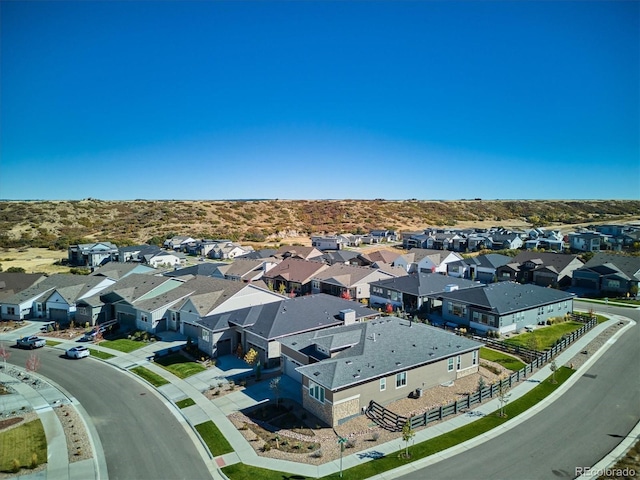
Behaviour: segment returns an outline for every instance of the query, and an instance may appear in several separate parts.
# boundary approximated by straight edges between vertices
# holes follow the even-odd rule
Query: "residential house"
[[[585,252],[600,252],[601,242],[603,238],[602,234],[594,232],[569,233],[569,246],[571,250]]]
[[[162,252],[161,248],[155,245],[149,245],[145,244],[143,245],[139,245],[123,247],[118,248],[117,262],[144,262],[145,257],[153,255]]]
[[[547,252],[523,251],[511,259],[509,263],[502,265],[496,269],[496,276],[499,281],[515,281],[521,283],[531,283],[542,286],[566,287],[571,285],[573,273],[576,269],[583,267],[583,262],[579,259],[577,255]]]
[[[165,251],[161,250],[161,251],[154,253],[144,255],[144,263],[154,268],[161,268],[176,267],[180,265],[185,261],[185,257],[183,253],[175,251]]]
[[[274,258],[270,260],[266,259],[251,259],[237,258],[231,263],[216,266],[212,275],[213,277],[248,283],[251,282],[261,280],[265,272],[267,272],[276,265],[279,261]]]
[[[302,404],[305,409],[332,427],[364,413],[371,400],[383,405],[405,398],[418,389],[427,389],[444,384],[455,384],[456,380],[478,371],[480,343],[430,326],[394,317],[387,317],[378,319],[289,336],[280,340],[284,365],[302,365],[294,369],[300,377],[290,373],[291,367],[284,371],[293,378],[301,380]]]
[[[379,243],[383,242],[385,243],[390,242],[394,242],[398,241],[398,236],[395,231],[391,230],[381,229],[374,229],[369,231],[369,237],[375,240],[370,243]]]
[[[104,277],[66,274],[56,274],[46,278],[25,289],[3,299],[0,305],[0,319],[9,320],[46,319],[50,321],[68,322],[76,317],[77,304],[84,298],[102,290],[115,283],[115,281]]]
[[[324,236],[312,236],[311,238],[312,246],[317,249],[321,251],[332,250],[338,250],[342,249],[345,244],[345,239],[343,236],[331,235],[326,235]]]
[[[269,289],[285,294],[296,296],[308,294],[312,292],[312,278],[320,272],[329,268],[327,264],[317,261],[308,261],[293,257],[288,257],[276,265],[263,275],[262,279]]]
[[[389,250],[383,249],[370,252],[366,252],[359,254],[360,264],[364,266],[371,266],[377,263],[393,264],[393,262],[402,254]]]
[[[213,283],[207,291],[191,294],[185,301],[170,308],[168,316],[168,329],[178,331],[184,335],[191,338],[201,345],[200,341],[203,337],[198,322],[203,318],[209,316],[280,301],[287,297],[271,291],[257,284],[239,282],[221,279],[213,279]],[[204,342],[211,341],[205,337]],[[223,354],[229,354],[230,350]]]
[[[167,239],[163,243],[163,248],[167,249],[186,252],[188,247],[188,246],[197,242],[197,240],[188,236],[184,236],[178,235]]]
[[[255,305],[236,310],[213,314],[203,318],[196,323],[199,328],[198,348],[211,357],[240,352],[245,353],[253,348],[258,354],[258,359],[265,368],[273,368],[279,366],[281,361],[280,340],[291,335],[364,320],[375,317],[378,313],[359,304],[325,294],[319,294],[292,298],[282,298],[278,301]],[[290,369],[296,365],[289,364],[285,369]]]
[[[497,269],[502,266],[512,262],[512,257],[499,254],[487,254],[472,257],[453,262],[447,264],[447,275],[466,279],[475,280],[484,283],[490,283],[497,280]]]
[[[400,310],[414,314],[419,314],[423,317],[441,304],[438,297],[442,293],[460,289],[481,287],[481,283],[460,278],[450,277],[439,274],[421,272],[400,277],[378,281],[371,283],[371,291],[370,306],[384,308],[389,304],[394,310]]]
[[[144,274],[130,274],[109,287],[98,293],[84,298],[78,302],[78,312],[76,316],[81,322],[88,322],[93,324],[116,319],[124,329],[135,329],[138,325],[139,315],[137,304],[146,300],[165,293],[182,285],[184,282],[169,277]]]
[[[266,259],[277,256],[277,249],[261,249],[254,251],[238,256],[234,257],[237,259]]]
[[[154,274],[159,271],[147,265],[132,263],[110,262],[95,270],[89,275],[94,276],[100,276],[112,279],[112,280],[117,281],[131,274]]]
[[[46,275],[38,273],[1,272],[0,273],[0,304],[5,299],[10,297],[38,283],[46,278]]]
[[[68,246],[68,260],[70,265],[75,266],[98,267],[118,257],[118,246],[110,242],[99,242],[97,243],[77,244]]]
[[[491,330],[502,334],[521,331],[525,326],[543,323],[551,318],[565,316],[573,311],[573,294],[554,289],[531,285],[523,285],[512,282],[498,282],[479,288],[470,288],[441,294],[442,306],[442,316],[448,326],[470,328],[477,331],[484,332]]]
[[[322,256],[322,259],[326,264],[331,265],[338,263],[353,265],[360,265],[359,256],[360,254],[357,252],[349,250],[338,250],[336,251],[325,251]]]
[[[440,250],[425,249],[413,248],[407,253],[400,256],[393,262],[394,266],[402,266],[408,273],[427,272],[437,272],[446,274],[447,270],[447,265],[452,262],[462,260],[462,256],[459,253]]]
[[[227,260],[242,257],[253,251],[253,247],[249,246],[242,246],[236,243],[228,241],[224,243],[220,242],[207,252],[207,257],[214,259],[220,259]]]
[[[299,258],[305,260],[310,260],[319,259],[324,253],[314,247],[308,247],[296,245],[284,245],[279,248],[276,252],[276,256],[280,256],[282,258],[287,258],[292,257]]]
[[[573,286],[593,291],[602,295],[623,296],[637,294],[640,277],[640,257],[627,256],[625,255],[600,252],[596,254],[580,268],[573,271]]]
[[[393,278],[392,274],[376,269],[358,266],[339,264],[335,264],[320,271],[313,276],[312,283],[312,293],[324,293],[349,299],[359,301],[368,300],[370,296],[370,283],[384,279]]]
[[[521,234],[514,232],[504,232],[502,233],[493,233],[488,237],[490,241],[491,248],[495,250],[508,249],[518,249],[522,248],[524,244],[523,239]]]

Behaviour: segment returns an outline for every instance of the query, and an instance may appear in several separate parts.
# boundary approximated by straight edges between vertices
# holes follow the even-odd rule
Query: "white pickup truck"
[[[17,340],[16,344],[18,347],[31,349],[43,347],[46,345],[46,340],[42,338],[35,336],[27,336]]]

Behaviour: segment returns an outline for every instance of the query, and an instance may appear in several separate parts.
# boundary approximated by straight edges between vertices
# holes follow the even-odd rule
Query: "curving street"
[[[93,359],[71,360],[61,357],[60,351],[46,347],[39,350],[41,364],[38,373],[52,380],[65,389],[79,401],[89,415],[99,435],[106,459],[109,479],[135,480],[188,479],[206,479],[211,478],[208,468],[182,425],[162,401],[144,385],[124,373]],[[30,352],[12,348],[10,363],[24,365]]]
[[[638,323],[618,339],[587,371],[568,391],[542,411],[528,419],[516,427],[474,448],[399,478],[410,480],[422,480],[427,478],[440,480],[485,479],[571,479],[576,477],[576,467],[591,467],[615,448],[640,420],[640,310],[588,304],[576,302],[578,308],[587,309],[592,306],[596,311],[625,316],[633,319]]]

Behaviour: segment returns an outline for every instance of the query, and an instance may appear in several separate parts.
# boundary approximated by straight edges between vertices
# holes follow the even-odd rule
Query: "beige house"
[[[453,382],[458,379],[478,371],[479,361],[479,350],[482,344],[430,326],[395,317],[380,317],[373,320],[291,336],[281,340],[281,352],[285,366],[284,373],[288,374],[287,364],[300,365],[295,369],[301,382],[303,407],[331,426],[336,426],[362,413],[372,399],[383,405],[405,398],[419,390]]]

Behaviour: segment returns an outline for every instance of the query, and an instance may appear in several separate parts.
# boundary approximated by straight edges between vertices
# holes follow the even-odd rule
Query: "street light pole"
[[[343,458],[344,444],[346,443],[347,439],[343,437],[339,437],[338,442],[340,446],[340,471],[339,475],[341,479],[343,475],[342,468],[342,462]]]

